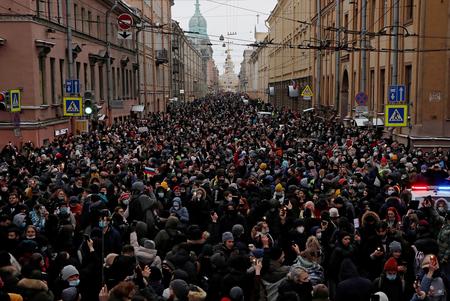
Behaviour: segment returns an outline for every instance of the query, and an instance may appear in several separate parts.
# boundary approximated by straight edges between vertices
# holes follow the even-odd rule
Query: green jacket
[[[441,258],[441,260],[445,260],[444,259],[448,261],[450,258],[450,223],[446,222],[448,223],[442,227],[441,231],[440,231],[438,236],[439,252],[439,258]]]

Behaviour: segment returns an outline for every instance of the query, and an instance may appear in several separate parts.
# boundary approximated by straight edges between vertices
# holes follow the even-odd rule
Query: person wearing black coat
[[[384,270],[380,277],[376,278],[373,283],[373,294],[380,291],[385,293],[388,297],[388,301],[400,301],[404,300],[404,295],[405,287],[404,282],[401,278],[398,273],[398,265],[394,257],[390,257],[386,262],[384,266]]]
[[[306,270],[301,267],[292,267],[289,272],[286,279],[281,282],[278,288],[278,296],[277,301],[283,301],[288,298],[291,293],[295,293],[301,301],[312,301],[312,295],[313,287],[309,279],[309,276]]]
[[[355,265],[352,260],[347,258],[343,260],[339,276],[340,281],[336,289],[335,301],[357,300],[362,301],[369,301],[371,292],[372,284],[369,279],[360,276]]]

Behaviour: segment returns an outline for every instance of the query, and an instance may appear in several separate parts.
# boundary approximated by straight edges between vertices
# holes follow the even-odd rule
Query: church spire
[[[200,14],[200,7],[199,0],[196,0],[195,8],[196,6],[195,12],[196,14]]]

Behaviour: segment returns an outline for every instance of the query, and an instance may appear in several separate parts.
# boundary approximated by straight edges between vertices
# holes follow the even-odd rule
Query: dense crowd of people
[[[152,113],[145,119],[121,123],[86,134],[60,137],[45,147],[36,147],[28,142],[20,148],[10,144],[2,149],[0,161],[0,300],[53,301],[179,300],[242,301],[380,300],[385,301],[449,300],[450,213],[446,200],[427,197],[419,204],[412,201],[410,188],[412,184],[449,185],[449,153],[439,149],[430,150],[412,149],[382,136],[381,129],[346,127],[328,110],[301,112],[277,109],[262,103],[245,103],[236,95],[222,95],[186,103],[171,104],[166,113]]]

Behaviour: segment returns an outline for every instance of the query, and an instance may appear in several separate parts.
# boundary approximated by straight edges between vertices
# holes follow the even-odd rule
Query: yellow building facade
[[[350,118],[355,116],[356,94],[363,91],[368,97],[367,107],[369,116],[383,117],[390,93],[390,86],[396,83],[405,86],[405,103],[409,109],[408,127],[396,128],[393,133],[398,138],[408,139],[416,146],[432,145],[436,146],[449,144],[450,130],[449,72],[450,64],[448,14],[450,9],[449,1],[398,0],[398,23],[395,23],[396,0],[357,0],[352,1],[334,0],[307,1],[303,0],[279,0],[267,21],[269,25],[269,68],[268,87],[274,87],[275,94],[268,99],[276,105],[292,108],[300,108],[322,105],[336,109],[341,118]],[[300,92],[306,84],[310,84],[315,96],[309,101],[301,97],[293,98],[288,96],[288,85],[298,85]],[[396,48],[394,35],[398,37],[398,48]],[[338,50],[340,54],[339,64],[336,64]],[[397,69],[393,66],[397,58]],[[395,81],[395,68],[397,72],[397,81]],[[339,1],[340,9],[336,9]]]

